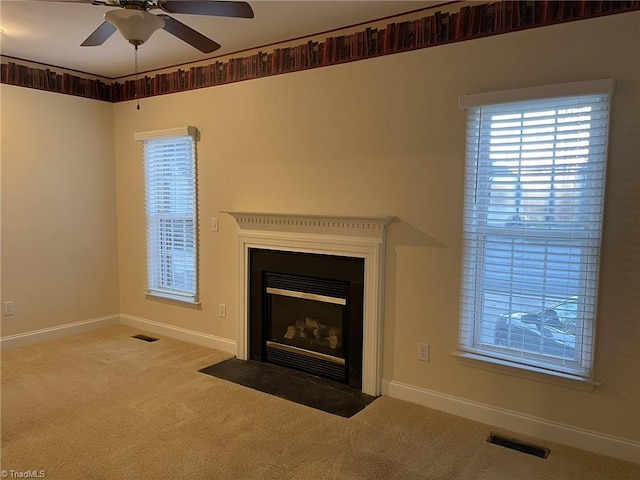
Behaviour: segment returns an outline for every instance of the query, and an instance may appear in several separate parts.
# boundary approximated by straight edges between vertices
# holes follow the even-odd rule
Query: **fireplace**
[[[257,361],[273,363],[325,377],[361,389],[362,385],[363,307],[364,260],[360,258],[252,248],[249,252],[249,318],[250,358]]]
[[[297,362],[295,369],[305,369],[299,363],[311,363],[314,373],[360,388],[363,393],[374,396],[381,395],[382,371],[382,304],[384,285],[384,242],[387,226],[395,217],[357,217],[263,213],[227,211],[238,223],[239,265],[238,286],[237,359],[276,363]]]

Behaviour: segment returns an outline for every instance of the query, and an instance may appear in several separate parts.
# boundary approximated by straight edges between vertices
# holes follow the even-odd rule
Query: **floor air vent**
[[[492,434],[487,438],[487,442],[522,452],[524,453],[542,458],[547,458],[551,450],[544,448],[520,442],[516,440],[493,434]]]
[[[142,334],[136,334],[138,335],[133,335],[132,338],[134,338],[142,340],[148,342],[154,342],[160,339],[152,337]]]

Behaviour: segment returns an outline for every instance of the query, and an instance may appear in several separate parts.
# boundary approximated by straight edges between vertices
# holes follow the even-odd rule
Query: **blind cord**
[[[481,153],[480,150],[481,146],[482,124],[482,118],[483,110],[484,109],[480,108],[479,113],[479,132],[477,144],[476,169],[475,175],[474,190],[474,204],[476,204],[477,206],[479,177],[480,165],[481,161],[480,157]]]
[[[137,105],[137,110],[140,110],[140,108],[138,90],[138,45],[135,45],[134,56],[135,75],[134,94],[135,99],[136,97]]]

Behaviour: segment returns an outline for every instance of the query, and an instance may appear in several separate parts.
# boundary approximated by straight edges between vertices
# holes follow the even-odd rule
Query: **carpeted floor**
[[[351,418],[342,418],[198,372],[201,368],[232,357],[228,354],[167,338],[151,343],[130,337],[140,332],[129,327],[117,326],[86,334],[2,352],[1,377],[1,467],[11,479],[18,472],[43,471],[48,479],[219,479],[223,480],[294,479],[306,480],[327,479],[528,479],[615,479],[640,479],[640,466],[544,442],[552,452],[545,460],[484,442],[492,429],[488,426],[387,397],[381,397]]]

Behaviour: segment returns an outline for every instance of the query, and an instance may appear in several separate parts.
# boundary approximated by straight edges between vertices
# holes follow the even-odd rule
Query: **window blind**
[[[524,101],[514,101],[518,93],[508,92],[509,103],[500,103],[500,94],[481,97],[494,103],[485,104],[466,98],[459,103],[467,108],[467,136],[463,234],[464,244],[461,295],[461,320],[459,348],[470,353],[511,362],[515,365],[539,367],[546,370],[589,378],[592,370],[605,180],[611,87],[610,80],[576,84],[577,95],[571,95],[571,84],[534,90],[542,98],[529,98],[531,90],[523,91]]]
[[[196,237],[197,221],[195,145],[193,134],[175,135],[169,132],[167,137],[162,135],[144,139],[145,178],[146,188],[146,206],[148,294],[190,302],[197,302],[197,244]]]

